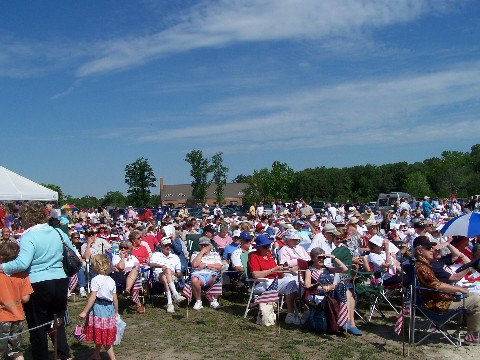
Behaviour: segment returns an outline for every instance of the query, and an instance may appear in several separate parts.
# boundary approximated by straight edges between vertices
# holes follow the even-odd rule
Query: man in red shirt
[[[296,276],[292,276],[288,269],[278,265],[270,252],[271,245],[274,239],[270,238],[266,235],[260,235],[255,238],[256,246],[256,251],[250,254],[248,260],[248,269],[251,276],[256,279],[265,278],[269,281],[260,283],[255,286],[255,293],[260,294],[268,288],[276,277],[278,277],[278,293],[281,295],[286,295],[286,300],[288,313],[285,320],[286,324],[300,325],[301,321],[299,317],[294,311],[294,302],[297,295],[298,285]]]

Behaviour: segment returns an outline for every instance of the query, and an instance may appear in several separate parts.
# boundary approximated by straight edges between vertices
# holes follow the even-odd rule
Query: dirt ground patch
[[[215,310],[206,307],[200,311],[188,310],[184,307],[176,309],[176,314],[167,314],[164,307],[166,300],[158,297],[153,306],[147,305],[145,314],[139,316],[124,298],[120,302],[120,313],[127,325],[124,337],[120,346],[114,347],[117,359],[151,360],[156,359],[177,359],[181,360],[222,359],[248,360],[259,359],[263,360],[290,359],[300,360],[315,359],[347,359],[372,360],[399,359],[403,358],[402,338],[394,333],[393,326],[395,319],[393,313],[384,319],[377,318],[370,324],[358,324],[364,333],[362,337],[327,335],[317,335],[295,327],[282,324],[286,313],[281,313],[281,325],[272,327],[259,326],[255,324],[256,311],[243,318],[245,297],[227,294],[221,301],[222,308]],[[405,354],[409,353],[409,359],[477,359],[479,347],[461,347],[458,351],[435,336],[432,341],[416,348],[405,346]],[[80,343],[71,336],[73,325],[68,328],[70,345],[75,359],[87,360],[93,349],[93,343]],[[70,301],[69,308],[74,324],[78,323],[77,315],[83,308],[85,300],[77,298],[76,302]],[[25,359],[31,359],[28,348]],[[102,354],[102,359],[107,359],[106,354]]]

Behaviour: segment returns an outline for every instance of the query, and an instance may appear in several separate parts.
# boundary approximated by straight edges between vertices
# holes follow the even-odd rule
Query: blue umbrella
[[[454,218],[450,220],[445,224],[441,230],[442,236],[461,236],[472,237],[476,235],[480,235],[480,213],[474,212],[473,213],[465,214]]]

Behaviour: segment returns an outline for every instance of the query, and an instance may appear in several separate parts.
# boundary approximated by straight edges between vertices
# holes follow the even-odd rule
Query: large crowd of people
[[[251,278],[267,280],[256,284],[255,294],[262,294],[275,280],[278,284],[278,293],[285,296],[287,311],[285,323],[299,326],[303,321],[294,304],[301,286],[314,290],[312,301],[326,294],[334,294],[340,282],[346,290],[345,300],[348,305],[348,320],[343,326],[346,331],[358,336],[363,333],[355,324],[356,295],[346,279],[347,266],[334,255],[336,248],[348,249],[353,268],[383,272],[381,281],[389,286],[401,283],[402,262],[409,258],[416,258],[420,273],[419,280],[423,285],[452,293],[461,292],[468,296],[467,324],[469,329],[464,341],[474,344],[479,342],[480,307],[479,296],[454,284],[464,278],[473,281],[480,279],[480,274],[471,269],[452,277],[436,272],[445,271],[452,275],[455,264],[463,264],[480,257],[479,238],[443,238],[440,231],[444,223],[454,216],[479,209],[480,204],[478,198],[470,209],[462,206],[454,199],[431,199],[426,195],[422,201],[399,199],[386,214],[362,206],[362,212],[355,206],[329,203],[323,212],[317,213],[302,199],[286,204],[274,202],[267,212],[263,204],[250,206],[248,214],[225,216],[218,205],[212,215],[205,207],[201,218],[192,218],[184,206],[174,219],[161,207],[155,217],[149,209],[140,217],[132,206],[123,213],[117,207],[110,213],[106,208],[56,212],[52,205],[33,202],[11,205],[6,215],[3,204],[0,222],[3,243],[14,243],[19,247],[17,256],[1,256],[0,275],[27,274],[32,288],[30,294],[23,294],[25,314],[29,329],[51,319],[53,313],[63,317],[67,304],[67,299],[73,292],[86,299],[90,290],[89,305],[81,315],[84,319],[92,310],[117,312],[116,293],[110,286],[103,299],[98,296],[103,293],[97,279],[93,287],[88,285],[99,275],[112,279],[120,293],[134,303],[139,314],[143,314],[145,310],[140,300],[138,283],[146,269],[152,269],[154,280],[162,284],[167,302],[166,311],[170,313],[189,296],[181,295],[188,282],[193,300],[193,309],[200,311],[203,307],[202,291],[221,280],[243,287],[247,271]],[[60,235],[85,263],[73,280],[66,277],[62,267],[62,244]],[[48,359],[47,329],[41,327],[29,333],[34,359]],[[60,359],[69,359],[70,355],[64,328],[60,326],[57,336]],[[104,346],[110,358],[114,358],[110,339],[96,341],[96,331],[91,331],[89,339],[97,344],[94,356],[99,355],[99,347]],[[455,305],[445,299],[433,298],[425,304],[436,310],[448,309]],[[106,253],[112,266],[105,271],[105,265],[92,266]],[[217,295],[207,297],[213,310],[221,307],[221,300]],[[300,270],[298,264],[300,259],[309,263],[308,269]],[[244,253],[248,254],[247,270],[241,259]],[[3,307],[0,311],[0,322],[6,319]],[[21,345],[11,349],[21,354]],[[197,235],[194,244],[189,240],[192,235]],[[297,276],[299,270],[306,272],[302,277]],[[90,298],[94,290],[96,299]]]

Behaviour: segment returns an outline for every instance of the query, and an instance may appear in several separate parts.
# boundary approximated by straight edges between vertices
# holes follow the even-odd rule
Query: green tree
[[[125,207],[127,204],[127,200],[123,193],[119,191],[109,191],[101,200],[101,206],[112,206]]]
[[[212,181],[216,186],[215,192],[216,194],[216,203],[222,205],[224,202],[224,190],[226,183],[227,178],[227,174],[229,169],[223,165],[223,152],[218,152],[212,157],[210,170],[213,172]]]
[[[247,175],[239,174],[231,181],[234,183],[247,183],[251,175]]]
[[[126,165],[125,170],[125,183],[130,187],[127,191],[129,194],[129,199],[134,206],[143,206],[149,203],[150,197],[150,187],[156,187],[156,179],[152,169],[148,162],[148,159],[142,157],[130,164]]]
[[[403,186],[403,189],[408,193],[418,198],[422,198],[426,195],[430,194],[431,192],[426,176],[421,172],[417,171],[409,174],[407,177]]]
[[[248,186],[244,192],[244,203],[255,203],[261,201],[269,202],[278,200],[279,199],[289,199],[291,195],[290,193],[295,176],[294,172],[287,164],[276,161],[272,164],[271,171],[266,168],[259,170],[255,170],[252,176],[247,181]]]
[[[58,194],[58,204],[63,205],[64,200],[64,196],[63,192],[59,186],[58,185],[50,184],[46,184],[42,183],[39,185],[41,185],[48,188],[49,189],[57,192]]]
[[[208,177],[210,172],[210,168],[208,159],[204,158],[201,150],[193,150],[186,154],[185,161],[191,165],[190,175],[192,176],[193,180],[191,184],[192,186],[192,194],[197,202],[204,203],[206,198],[207,191],[210,184]]]

